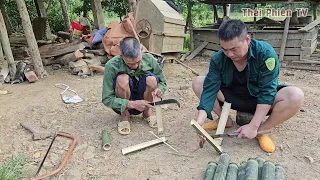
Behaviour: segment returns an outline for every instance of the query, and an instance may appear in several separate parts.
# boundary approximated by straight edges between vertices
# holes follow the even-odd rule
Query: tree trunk
[[[37,2],[35,2],[38,6],[40,14],[40,17],[47,17],[47,13],[46,11],[42,0],[34,0]],[[47,19],[46,22],[46,39],[49,39],[50,38],[52,34],[51,35],[51,30]]]
[[[89,18],[88,17],[88,10],[87,6],[89,3],[89,1],[87,0],[83,0],[82,11],[83,9],[83,17]]]
[[[193,4],[192,2],[188,2],[187,6],[188,10],[188,26],[190,34],[190,48],[192,52],[194,49],[194,45],[193,30],[192,15],[192,8]]]
[[[94,21],[95,27],[96,29],[100,29],[105,27],[104,21],[103,12],[101,4],[101,0],[91,0],[92,10],[93,15],[94,17]]]
[[[65,27],[65,31],[69,32],[70,30],[70,19],[68,15],[66,0],[60,0],[61,7],[64,19]]]
[[[3,44],[3,49],[6,56],[6,59],[8,63],[10,75],[11,80],[13,80],[15,76],[16,72],[16,67],[13,56],[11,49],[9,40],[5,24],[2,14],[1,10],[0,13],[0,26],[1,42],[2,46]]]
[[[12,25],[8,16],[6,12],[5,11],[4,4],[4,0],[0,0],[0,9],[3,14],[4,21],[7,29],[7,32],[9,35],[12,34],[13,30]]]
[[[17,4],[21,19],[22,24],[29,47],[29,51],[36,73],[39,78],[42,78],[47,75],[47,74],[44,69],[37,44],[32,27],[30,20],[30,18],[24,0],[16,0]]]
[[[0,43],[0,73],[2,68],[3,68],[4,64],[6,64],[3,52],[1,42]]]

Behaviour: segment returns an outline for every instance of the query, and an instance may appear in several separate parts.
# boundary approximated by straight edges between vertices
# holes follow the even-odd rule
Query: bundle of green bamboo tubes
[[[205,173],[204,180],[285,180],[285,171],[283,167],[278,164],[275,164],[269,161],[267,161],[260,157],[254,158],[250,158],[246,161],[244,161],[238,165],[236,163],[230,162],[230,156],[226,153],[222,153],[218,162],[210,161],[207,166]]]

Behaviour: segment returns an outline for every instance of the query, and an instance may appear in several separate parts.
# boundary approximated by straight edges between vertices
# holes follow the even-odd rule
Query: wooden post
[[[190,36],[190,50],[193,51],[194,49],[194,37],[193,30],[192,15],[192,8],[193,4],[192,2],[188,2],[187,6],[188,10],[188,16],[189,18],[187,19],[188,23],[188,25]]]
[[[231,4],[227,4],[226,7],[226,16],[230,17],[230,14]]]
[[[27,10],[26,5],[24,0],[16,0],[17,5],[20,15],[22,24],[25,34],[29,48],[29,52],[35,69],[35,71],[38,77],[42,78],[47,75],[47,74],[44,69],[42,62],[42,60],[40,54],[35,37],[30,20],[30,18]]]
[[[69,32],[70,30],[70,19],[68,14],[66,0],[60,0],[61,7],[64,19],[65,27],[65,31]]]
[[[223,4],[223,12],[224,10],[223,14],[224,13],[223,17],[225,17],[227,14],[227,5],[225,4]]]
[[[286,17],[285,26],[284,28],[282,40],[280,50],[279,57],[279,61],[282,62],[284,57],[284,55],[286,44],[288,33],[290,20],[290,16],[288,17]],[[291,2],[292,0],[287,1],[289,2],[289,7],[287,8],[291,9]]]
[[[13,56],[11,49],[10,42],[9,40],[7,31],[3,17],[1,10],[0,12],[0,28],[1,42],[3,46],[4,54],[5,52],[6,59],[8,63],[10,78],[12,80],[14,79],[16,72],[16,67]]]
[[[314,21],[317,20],[317,12],[318,4],[314,4],[312,5],[313,7],[313,17]]]
[[[135,18],[136,16],[136,12],[137,4],[136,0],[130,0],[128,1],[129,3],[129,11],[132,12],[133,12]]]
[[[101,4],[101,0],[91,0],[93,16],[94,16],[94,20],[95,28],[98,29],[104,28],[105,26],[104,20],[102,7]]]
[[[256,16],[254,16],[254,29],[256,29]],[[254,4],[255,10],[257,8],[257,4]]]
[[[47,13],[45,9],[44,4],[42,0],[36,0],[37,5],[38,4],[40,15],[42,17],[47,17]],[[48,21],[46,23],[46,36],[47,40],[52,34],[51,33],[51,31]]]
[[[214,23],[217,22],[218,18],[217,6],[215,5],[213,5],[214,15]]]

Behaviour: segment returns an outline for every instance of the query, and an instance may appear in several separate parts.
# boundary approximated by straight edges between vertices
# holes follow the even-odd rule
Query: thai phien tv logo
[[[266,9],[258,8],[253,9],[249,8],[243,8],[241,9],[244,17],[292,17],[293,12],[294,12],[292,9],[278,8],[264,8]],[[295,11],[296,12],[298,17],[306,17],[309,11],[309,9],[307,8],[295,8]]]

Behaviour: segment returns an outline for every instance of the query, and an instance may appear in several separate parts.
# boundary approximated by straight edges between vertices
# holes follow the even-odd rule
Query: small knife
[[[234,132],[234,133],[217,134],[212,135],[212,134],[209,135],[213,138],[228,137],[236,137],[240,134],[238,132]],[[258,135],[266,134],[271,132],[271,130],[263,130],[265,131],[261,131],[257,132],[257,136]]]
[[[180,103],[175,99],[167,99],[159,101],[148,103],[151,105],[155,105],[155,106],[167,104],[171,104],[174,103],[178,105],[178,107],[180,107]]]

